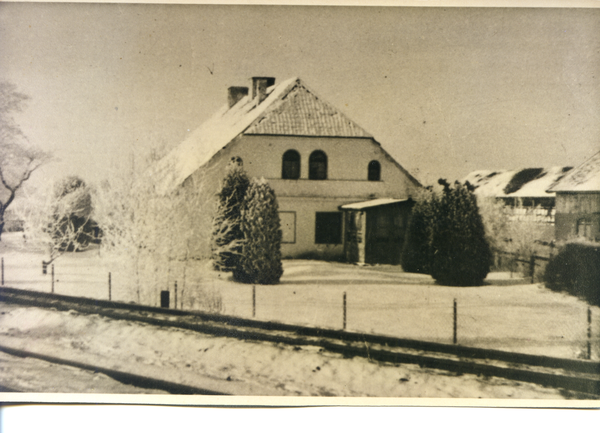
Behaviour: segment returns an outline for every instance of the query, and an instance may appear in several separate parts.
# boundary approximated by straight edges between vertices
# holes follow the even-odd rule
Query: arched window
[[[316,180],[322,180],[327,179],[327,156],[323,151],[317,150],[312,153],[309,158],[309,179]]]
[[[368,180],[371,181],[380,181],[381,173],[381,167],[379,162],[375,160],[372,160],[368,165]]]
[[[289,150],[284,153],[283,157],[282,166],[282,179],[300,179],[300,156],[298,152],[294,150]]]

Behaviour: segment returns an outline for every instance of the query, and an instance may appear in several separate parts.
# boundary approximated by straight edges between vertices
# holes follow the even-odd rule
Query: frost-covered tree
[[[94,235],[94,229],[95,225],[91,218],[93,209],[91,189],[79,177],[68,177],[54,183],[50,183],[29,192],[24,191],[24,195],[15,206],[15,214],[24,221],[24,235],[27,243],[33,247],[42,248],[49,258],[44,262],[50,263],[67,251],[81,251],[87,248]]]
[[[59,250],[78,251],[85,249],[94,238],[94,222],[91,218],[93,210],[92,197],[90,189],[82,179],[76,176],[70,176],[63,179],[56,184],[54,190],[54,204],[50,218],[49,233],[53,241],[53,247]]]
[[[25,102],[30,98],[26,95],[18,92],[15,85],[7,82],[0,82],[0,239],[2,234],[5,222],[4,218],[6,209],[12,204],[18,192],[34,171],[49,159],[48,154],[30,146],[25,135],[13,117],[13,113],[22,111]]]
[[[264,179],[257,180],[253,179],[248,188],[241,208],[241,229],[243,236],[240,263],[233,273],[235,279],[242,282],[256,284],[277,284],[283,272],[281,260],[281,243],[282,235],[278,210],[278,205],[275,193]]]
[[[439,202],[433,227],[433,235],[432,239],[433,257],[431,265],[431,274],[436,281],[444,285],[463,286],[471,286],[481,284],[489,272],[492,260],[492,254],[485,233],[484,227],[475,196],[469,184],[461,184],[457,182],[452,186],[441,178],[439,183],[445,188]]]
[[[239,262],[243,235],[241,225],[241,211],[250,182],[240,162],[234,158],[228,165],[226,177],[218,194],[218,204],[213,223],[212,238],[212,259],[214,268],[221,271],[229,272],[239,268]]]
[[[133,157],[129,166],[124,166],[113,176],[100,184],[96,193],[94,217],[102,232],[101,253],[114,263],[113,269],[118,269],[127,281],[123,283],[135,293],[133,297],[138,303],[157,304],[160,290],[171,288],[175,279],[179,282],[179,291],[192,289],[185,286],[188,267],[208,260],[210,252],[211,213],[215,191],[208,191],[204,181],[205,177],[199,174],[189,178],[176,189],[166,194],[157,194],[148,170],[157,159],[151,155],[145,161],[142,157],[133,165]],[[205,176],[214,176],[213,172]]]

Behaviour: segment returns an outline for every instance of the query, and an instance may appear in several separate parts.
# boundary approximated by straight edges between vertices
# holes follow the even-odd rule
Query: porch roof
[[[382,198],[378,198],[380,199],[375,199],[367,201],[360,202],[343,205],[339,207],[342,210],[362,210],[362,209],[374,207],[397,203],[406,202],[410,199],[404,199]]]

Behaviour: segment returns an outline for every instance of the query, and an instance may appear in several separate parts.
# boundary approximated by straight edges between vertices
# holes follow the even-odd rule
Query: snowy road
[[[559,399],[565,397],[559,391],[532,384],[493,378],[481,378],[470,374],[460,375],[410,365],[392,366],[357,358],[348,359],[309,347],[297,348],[268,343],[245,342],[229,338],[213,337],[173,328],[164,328],[79,314],[1,304],[0,309],[0,340],[6,346],[42,353],[117,370],[236,395],[301,396],[336,396],[504,398],[538,398]],[[95,375],[81,375],[67,369],[51,367],[27,359],[21,366],[3,356],[0,383],[7,387],[15,386],[30,392],[96,392],[129,393],[139,392]]]

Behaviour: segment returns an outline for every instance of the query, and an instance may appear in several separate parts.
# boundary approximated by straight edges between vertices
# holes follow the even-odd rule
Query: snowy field
[[[229,338],[209,336],[185,330],[110,319],[94,315],[81,315],[74,311],[64,312],[5,304],[0,306],[0,335],[3,345],[130,373],[240,396],[274,396],[480,398],[555,399],[588,397],[528,383],[471,374],[459,374],[411,365],[393,365],[375,362],[362,358],[345,359],[342,355],[319,351],[318,347],[304,346],[300,348],[265,342],[250,342]],[[99,375],[28,359],[23,359],[0,354],[0,383],[9,388],[31,392],[126,393],[142,392]]]
[[[462,345],[568,358],[583,358],[587,353],[587,304],[570,295],[552,292],[539,284],[527,284],[525,280],[503,273],[491,273],[483,287],[449,287],[437,285],[429,276],[402,272],[398,266],[357,266],[349,264],[302,260],[284,260],[284,274],[280,285],[256,287],[255,319],[338,329],[343,328],[343,295],[347,296],[347,330],[451,344],[453,336],[453,299],[457,300],[458,320],[458,343]],[[206,311],[248,318],[253,317],[252,286],[232,282],[230,275],[213,272],[206,262],[189,262],[184,271],[182,262],[171,264],[166,271],[147,270],[136,276],[124,269],[119,260],[103,255],[97,247],[82,253],[67,253],[54,261],[55,293],[108,300],[108,273],[111,272],[111,299],[159,306],[160,290],[170,290],[172,308],[175,298],[174,284],[178,283],[177,308]],[[43,276],[41,262],[46,256],[23,246],[19,233],[4,233],[0,245],[0,255],[4,260],[5,286],[51,292],[51,269]],[[600,308],[592,307],[592,360],[600,359]],[[134,283],[143,278],[139,294]]]

